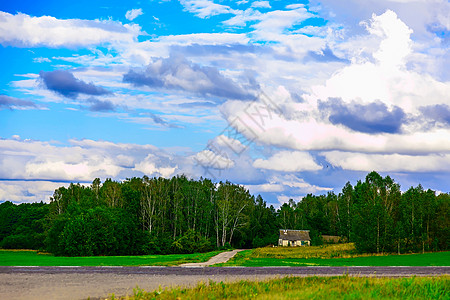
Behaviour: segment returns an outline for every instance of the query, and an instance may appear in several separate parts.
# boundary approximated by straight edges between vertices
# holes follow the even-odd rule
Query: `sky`
[[[450,3],[445,0],[318,0],[304,1],[149,0],[131,1],[104,0],[52,1],[0,0],[0,201],[27,202],[48,201],[56,188],[74,183],[89,185],[94,178],[120,180],[133,177],[170,177],[183,174],[193,179],[209,178],[217,182],[228,180],[245,186],[253,195],[261,194],[266,202],[276,207],[291,199],[299,201],[307,194],[339,193],[348,180],[352,185],[372,171],[391,176],[405,190],[418,184],[439,192],[450,192]]]

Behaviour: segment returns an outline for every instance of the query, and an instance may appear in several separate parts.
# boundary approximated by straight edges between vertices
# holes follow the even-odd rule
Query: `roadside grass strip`
[[[269,247],[243,251],[238,253],[229,262],[215,266],[245,266],[249,267],[268,266],[295,266],[299,267],[304,266],[450,266],[450,251],[444,252],[439,252],[415,254],[403,254],[399,255],[390,253],[380,254],[358,254],[354,248],[353,244],[342,244],[340,245],[331,245],[311,247],[292,247],[288,248],[282,247],[277,247],[273,248]]]
[[[450,276],[430,277],[392,278],[368,278],[339,276],[337,277],[287,277],[280,279],[261,281],[242,281],[234,283],[227,283],[210,281],[209,283],[201,283],[193,288],[174,288],[149,292],[136,288],[132,296],[118,297],[110,296],[110,299],[124,299],[137,300],[160,299],[284,299],[450,299]]]
[[[205,253],[183,254],[161,255],[126,256],[101,256],[79,257],[66,257],[56,256],[46,253],[41,253],[37,251],[23,250],[0,250],[0,266],[175,266],[184,263],[192,263],[208,261],[212,257],[220,253],[222,251],[216,251]]]

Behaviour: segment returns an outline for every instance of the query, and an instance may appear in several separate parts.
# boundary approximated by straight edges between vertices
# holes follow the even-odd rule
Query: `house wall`
[[[291,241],[290,245],[293,246],[310,246],[310,241],[306,241],[298,240],[296,241]],[[278,245],[281,246],[289,246],[289,242],[290,241],[286,240],[279,239]]]

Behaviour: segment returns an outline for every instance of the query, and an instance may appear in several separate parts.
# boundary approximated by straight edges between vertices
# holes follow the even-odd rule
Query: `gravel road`
[[[392,277],[403,276],[428,276],[450,274],[450,267],[205,267],[201,268],[197,267],[4,267],[0,267],[0,299],[88,299],[100,299],[112,294],[119,295],[131,295],[133,289],[137,286],[148,291],[154,290],[160,287],[185,286],[194,286],[200,282],[208,282],[209,280],[230,282],[244,279],[259,280],[288,276],[331,276],[342,275],[347,273],[352,276],[388,276]]]

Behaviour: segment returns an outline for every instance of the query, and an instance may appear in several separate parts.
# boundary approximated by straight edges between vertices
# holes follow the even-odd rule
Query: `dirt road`
[[[211,258],[206,262],[196,263],[190,263],[182,264],[179,266],[186,267],[202,267],[211,266],[215,264],[224,263],[226,262],[237,254],[239,252],[244,250],[242,249],[238,249],[240,250],[234,250],[220,253],[217,255]]]
[[[336,276],[346,274],[353,276],[388,276],[392,277],[403,276],[426,276],[450,274],[450,267],[207,267],[203,268],[195,267],[0,267],[0,299],[88,299],[86,298],[97,299],[113,294],[118,295],[131,295],[133,290],[137,286],[148,291],[171,286],[194,286],[201,281],[206,283],[210,280],[231,282],[244,279],[257,280],[287,276]]]

